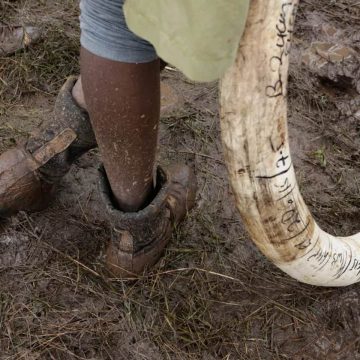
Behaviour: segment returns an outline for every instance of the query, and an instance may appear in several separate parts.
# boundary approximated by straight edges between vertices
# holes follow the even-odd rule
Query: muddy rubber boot
[[[112,274],[118,277],[132,277],[143,274],[144,270],[155,264],[161,256],[165,247],[170,239],[173,228],[182,221],[189,210],[194,207],[197,184],[195,175],[189,167],[184,165],[174,165],[166,171],[159,167],[157,171],[157,186],[154,192],[155,196],[146,207],[137,212],[122,212],[116,207],[104,169],[100,169],[100,191],[108,216],[112,231],[111,240],[106,251],[106,265]]]
[[[76,77],[70,77],[60,90],[55,105],[53,115],[39,131],[28,139],[26,143],[7,151],[0,156],[0,216],[4,217],[15,213],[20,210],[33,211],[38,211],[46,207],[51,199],[54,187],[69,170],[74,161],[85,152],[95,147],[96,143],[87,112],[79,107],[73,99],[71,91],[76,81]]]
[[[40,38],[41,34],[40,30],[38,28],[30,26],[9,26],[0,24],[0,55],[2,56],[11,54],[17,51],[26,47],[35,42]]]

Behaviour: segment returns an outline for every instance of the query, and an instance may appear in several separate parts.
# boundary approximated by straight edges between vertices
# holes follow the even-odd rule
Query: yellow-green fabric
[[[182,71],[189,78],[196,81],[210,81],[220,78],[228,67],[232,64],[235,59],[239,41],[244,29],[250,0],[126,0],[124,7],[125,16],[128,27],[136,34],[153,44],[159,56]]]

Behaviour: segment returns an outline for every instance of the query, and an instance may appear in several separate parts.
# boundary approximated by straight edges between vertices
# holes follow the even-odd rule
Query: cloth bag
[[[126,0],[124,7],[124,13],[128,27],[136,34],[150,42],[155,48],[159,57],[178,68],[190,79],[196,81],[212,81],[220,78],[235,59],[240,39],[244,29],[250,0]]]

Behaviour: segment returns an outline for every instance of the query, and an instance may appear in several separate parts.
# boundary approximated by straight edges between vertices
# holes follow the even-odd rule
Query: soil
[[[162,115],[159,142],[159,163],[185,162],[195,170],[199,185],[196,207],[176,231],[163,257],[154,269],[135,281],[112,278],[103,267],[103,255],[110,233],[97,190],[97,171],[100,161],[98,151],[94,150],[82,157],[63,180],[50,207],[39,213],[21,213],[0,223],[0,360],[21,359],[207,359],[360,359],[360,289],[358,284],[344,288],[320,288],[299,283],[280,271],[260,254],[245,231],[235,207],[222,154],[219,126],[217,83],[197,84],[186,79],[177,70],[169,67],[162,74],[166,107]],[[338,82],[304,63],[303,57],[313,42],[333,42],[351,47],[360,63],[360,44],[359,40],[360,6],[358,1],[303,0],[300,5],[291,60],[289,91],[289,122],[292,153],[301,190],[316,219],[323,228],[336,235],[348,235],[359,231],[360,187],[360,97],[356,85],[357,78],[348,74],[345,82]],[[0,59],[0,80],[6,81],[0,99],[0,150],[4,151],[13,146],[50,117],[57,90],[66,76],[77,70],[77,56],[66,56],[66,45],[57,53],[61,35],[71,47],[78,42],[77,1],[3,2],[0,10],[9,10],[3,22],[15,21],[45,24],[44,40],[28,50]],[[43,64],[51,60],[53,67],[45,70]]]

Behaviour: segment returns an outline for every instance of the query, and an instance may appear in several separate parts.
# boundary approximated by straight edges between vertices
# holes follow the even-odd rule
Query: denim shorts
[[[123,12],[123,5],[125,0],[80,0],[80,7],[81,13],[80,18],[81,36],[80,40],[82,47],[94,54],[107,59],[117,61],[129,63],[143,63],[152,61],[156,59],[157,55],[154,48],[150,43],[134,34],[127,27]]]

